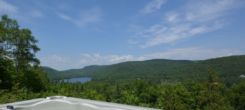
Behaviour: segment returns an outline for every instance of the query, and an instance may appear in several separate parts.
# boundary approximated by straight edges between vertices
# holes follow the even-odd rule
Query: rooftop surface
[[[19,102],[4,104],[0,105],[0,110],[158,110],[156,109],[147,108],[134,106],[120,104],[105,102],[100,101],[96,101],[84,99],[75,98],[62,96],[51,96],[53,97],[41,98]]]

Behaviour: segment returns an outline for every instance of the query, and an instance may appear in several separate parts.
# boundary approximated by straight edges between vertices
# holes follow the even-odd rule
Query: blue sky
[[[81,68],[88,65],[99,65],[119,63],[119,62],[136,60],[136,61],[152,59],[179,59],[200,60],[204,59],[224,56],[245,54],[245,38],[244,34],[245,30],[245,0],[72,0],[0,0],[0,15],[7,14],[11,17],[17,19],[22,28],[30,28],[34,36],[38,39],[41,50],[37,55],[40,59],[43,66],[49,66],[59,70],[75,68]]]

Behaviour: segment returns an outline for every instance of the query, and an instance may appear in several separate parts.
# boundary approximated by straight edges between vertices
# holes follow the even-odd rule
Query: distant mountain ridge
[[[161,59],[157,59],[142,61],[132,61],[124,62],[116,64],[108,65],[96,66],[98,65],[87,66],[81,69],[73,69],[62,71],[58,71],[54,69],[47,67],[42,67],[48,74],[51,79],[60,79],[76,77],[92,77],[93,80],[127,80],[140,78],[141,79],[161,81],[171,81],[194,80],[198,80],[203,79],[207,76],[207,72],[210,68],[214,70],[219,73],[222,79],[228,82],[232,82],[238,79],[241,74],[245,74],[245,55],[241,55],[237,56],[231,56],[216,58],[205,60],[199,60],[195,61],[189,60],[175,60]]]

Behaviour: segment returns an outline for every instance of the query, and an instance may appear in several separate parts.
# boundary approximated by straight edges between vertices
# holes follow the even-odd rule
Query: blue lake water
[[[75,83],[84,83],[92,80],[92,78],[90,77],[80,77],[76,78],[64,79],[64,82]]]

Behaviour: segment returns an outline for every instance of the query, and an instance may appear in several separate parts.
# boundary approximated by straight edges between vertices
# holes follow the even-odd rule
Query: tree
[[[14,76],[14,70],[13,72],[14,68],[13,65],[11,61],[3,58],[0,58],[0,89],[11,89],[11,87],[12,87],[14,83],[14,78],[13,80]]]
[[[229,98],[231,102],[231,105],[237,110],[244,110],[245,106],[245,102],[244,104],[245,100],[245,82],[244,80],[242,81],[241,82],[237,84],[232,87],[230,92],[229,94]]]
[[[24,78],[23,82],[24,80],[23,84],[32,91],[35,92],[39,92],[43,90],[46,90],[48,88],[48,84],[49,80],[48,80],[47,76],[40,67],[34,67],[27,71],[29,73],[25,74],[24,73]]]
[[[18,27],[17,22],[8,18],[6,15],[4,15],[1,20],[0,23],[0,74],[0,89],[11,89],[14,83],[15,71],[12,59],[12,44],[11,39],[13,38],[13,34]]]
[[[15,86],[26,87],[34,91],[38,91],[45,88],[45,83],[47,83],[47,77],[44,72],[40,70],[39,63],[40,63],[38,59],[37,59],[35,55],[40,49],[37,45],[37,41],[29,29],[23,29],[19,28],[19,26],[16,20],[10,19],[7,15],[3,15],[1,20],[0,23],[0,58],[12,62],[12,64],[8,63],[10,68],[12,65],[11,71],[15,70],[16,75],[14,79],[15,79]],[[1,71],[6,73],[4,76],[12,74],[3,68]],[[6,77],[6,80],[10,80],[11,77]],[[3,63],[5,62],[0,62]]]
[[[224,84],[220,82],[220,80],[217,74],[214,70],[210,69],[209,68],[208,75],[208,82],[203,85],[203,88],[200,92],[197,100],[199,100],[198,103],[198,107],[199,105],[200,109],[209,110],[231,110],[233,109],[230,105],[228,101],[224,95]]]
[[[2,29],[0,36],[1,34],[0,40],[1,46],[1,50],[6,52],[7,54],[8,52],[8,57],[15,60],[16,71],[19,72],[20,70],[24,70],[30,66],[31,65],[37,65],[39,64],[39,60],[35,57],[35,55],[40,49],[37,45],[36,43],[38,42],[32,34],[30,30],[28,29],[20,29],[18,24],[17,21],[12,19],[8,18],[8,16],[4,15],[0,23],[1,31]]]
[[[105,97],[101,94],[96,91],[97,90],[89,89],[91,90],[86,90],[82,92],[82,96],[89,99],[100,100],[105,100]]]
[[[166,110],[188,110],[190,109],[190,105],[187,99],[190,98],[190,95],[184,86],[180,85],[165,85],[167,86],[163,86],[163,89],[160,95],[160,98],[158,100],[158,106],[163,109]]]
[[[2,16],[2,18],[0,22],[0,50],[1,57],[13,58],[13,55],[12,55],[14,47],[13,40],[18,31],[19,27],[17,21],[15,20],[10,19],[7,15],[3,15],[5,16]]]
[[[15,48],[13,51],[14,57],[16,61],[17,72],[19,70],[23,70],[27,69],[30,65],[34,65],[35,66],[39,64],[39,60],[35,57],[35,53],[36,53],[40,50],[38,46],[35,44],[38,42],[32,35],[30,30],[28,29],[20,29],[18,32],[17,36],[14,37],[13,41]]]

